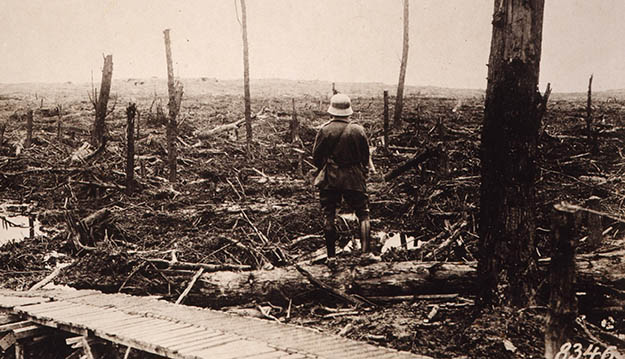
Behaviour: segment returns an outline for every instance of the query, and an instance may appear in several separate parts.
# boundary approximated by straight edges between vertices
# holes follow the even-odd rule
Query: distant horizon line
[[[251,78],[250,81],[274,81],[297,82],[311,82],[360,85],[380,85],[389,89],[396,88],[398,84],[391,84],[380,81],[334,81],[318,79],[297,79],[268,77],[266,78]],[[85,84],[89,85],[92,81],[74,81],[70,80],[64,81],[52,80],[54,81],[32,81],[10,82],[0,82],[0,85],[21,85],[44,84],[48,85],[61,84],[73,84],[80,85]],[[476,91],[485,92],[486,88],[477,88],[449,87],[438,85],[420,85],[406,84],[405,87],[420,88],[427,88],[466,91]],[[201,81],[214,80],[228,82],[242,82],[244,78],[220,78],[209,76],[199,76],[197,77],[176,77],[176,79],[197,80]],[[159,76],[151,76],[147,77],[113,77],[112,81],[118,81],[127,82],[133,80],[152,80],[167,81],[167,78]],[[600,93],[625,91],[625,88],[611,88],[613,89],[593,90],[593,93]],[[581,94],[587,92],[583,90],[581,91],[553,91],[554,94]],[[94,84],[100,84],[97,80]]]

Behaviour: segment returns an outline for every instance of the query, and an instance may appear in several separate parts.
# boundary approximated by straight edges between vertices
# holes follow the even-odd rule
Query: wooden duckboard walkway
[[[94,337],[170,358],[191,359],[207,358],[216,359],[243,358],[250,359],[349,358],[375,358],[424,359],[429,357],[398,351],[319,332],[307,328],[254,318],[248,318],[213,310],[174,304],[152,298],[131,296],[123,294],[106,294],[90,290],[60,290],[56,289],[25,292],[0,290],[0,312],[15,314],[22,320],[28,320],[41,325],[81,335]]]

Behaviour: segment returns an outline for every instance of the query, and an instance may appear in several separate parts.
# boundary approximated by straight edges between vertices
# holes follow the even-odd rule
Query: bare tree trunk
[[[593,123],[592,98],[592,87],[593,75],[591,75],[589,79],[588,86],[587,98],[586,115],[586,126],[587,138],[590,148],[591,153],[597,153],[598,149],[597,134],[593,130],[592,121]]]
[[[590,247],[596,249],[601,245],[603,237],[603,233],[602,216],[596,213],[592,213],[588,212],[587,215],[588,239]],[[592,196],[588,198],[585,204],[588,209],[596,211],[600,211],[601,207],[600,198],[596,196]]]
[[[104,59],[104,64],[102,72],[102,80],[100,89],[99,98],[93,98],[96,114],[92,139],[92,145],[97,148],[102,144],[105,131],[105,119],[108,114],[107,109],[111,86],[113,67],[112,55],[106,55]]]
[[[398,85],[396,97],[396,102],[394,116],[394,128],[400,128],[402,124],[402,119],[401,119],[403,107],[403,96],[405,79],[409,46],[409,0],[404,0],[403,15],[403,42],[402,55]]]
[[[297,173],[300,178],[304,178],[303,165],[303,160],[305,152],[303,150],[303,142],[300,136],[300,125],[299,121],[297,117],[297,113],[295,104],[295,100],[293,97],[292,102],[292,119],[290,125],[290,142],[298,147],[294,148],[298,155],[298,162]]]
[[[58,106],[57,107],[58,112],[57,114],[58,118],[57,123],[57,141],[60,142],[62,141],[62,106],[60,105]]]
[[[33,122],[33,110],[28,110],[25,116],[26,118],[26,137],[24,146],[25,148],[29,148],[31,146],[32,142]]]
[[[553,217],[553,225],[554,241],[553,246],[554,250],[548,272],[550,293],[549,302],[549,312],[547,316],[547,323],[545,333],[545,358],[553,359],[561,346],[574,337],[574,328],[577,315],[577,303],[575,290],[576,276],[575,253],[575,233],[576,223],[579,213],[565,210],[557,207]]]
[[[540,126],[539,108],[542,98],[537,88],[539,78],[544,0],[495,0],[491,48],[488,71],[488,82],[485,101],[484,123],[481,136],[481,176],[478,263],[478,274],[481,282],[480,299],[482,304],[507,304],[515,306],[532,305],[535,301],[537,278],[535,243],[535,190],[537,139]]]
[[[249,81],[249,56],[248,49],[247,26],[246,4],[245,0],[240,0],[242,17],[242,29],[243,51],[244,73],[244,97],[246,132],[247,157],[251,158],[252,155],[251,150],[252,133],[251,116],[251,103]]]
[[[171,30],[167,29],[164,32],[167,65],[168,83],[168,87],[169,101],[168,105],[169,113],[169,118],[167,126],[167,139],[168,155],[169,177],[170,182],[176,182],[177,162],[177,151],[176,147],[177,129],[177,117],[180,107],[183,91],[182,84],[174,80],[174,73],[169,32]]]
[[[296,108],[295,104],[295,100],[293,97],[292,102],[292,119],[290,123],[290,130],[289,141],[292,143],[296,142],[299,137],[299,129],[300,125],[297,116]]]
[[[135,152],[134,129],[134,125],[136,112],[136,106],[134,103],[130,103],[126,110],[127,114],[127,150],[126,173],[126,193],[130,195],[134,189],[134,156]]]
[[[4,141],[4,135],[6,127],[6,121],[2,121],[1,123],[0,121],[0,145],[1,147]]]
[[[383,126],[384,149],[386,153],[388,153],[389,139],[389,120],[388,97],[388,90],[384,90],[383,93],[384,108],[383,109]]]

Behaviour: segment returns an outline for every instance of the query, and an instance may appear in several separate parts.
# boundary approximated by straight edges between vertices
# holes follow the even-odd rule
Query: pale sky
[[[242,40],[233,0],[0,0],[0,83],[25,82],[89,82],[93,71],[95,81],[99,82],[103,53],[113,53],[115,78],[167,77],[162,29],[170,28],[176,76],[184,77],[215,77],[221,79],[242,78]],[[397,84],[402,42],[402,0],[247,0],[251,77],[360,82],[379,82]],[[541,89],[550,81],[555,91],[585,91],[589,74],[594,73],[593,89],[625,88],[625,0],[546,0],[541,71]],[[460,88],[485,88],[490,41],[493,0],[410,0],[410,48],[406,82],[410,85],[427,85]]]

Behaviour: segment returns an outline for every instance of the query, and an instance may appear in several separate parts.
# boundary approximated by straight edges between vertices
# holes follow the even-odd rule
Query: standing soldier
[[[349,96],[340,93],[334,95],[331,99],[328,113],[333,117],[330,121],[323,125],[317,134],[313,148],[313,163],[319,170],[314,184],[319,188],[321,208],[324,214],[324,233],[327,251],[328,265],[335,266],[335,245],[338,235],[335,224],[336,210],[342,199],[355,211],[359,220],[362,253],[370,253],[370,222],[366,184],[369,168],[369,159],[370,155],[368,141],[363,126],[349,121],[349,117],[353,112]]]

